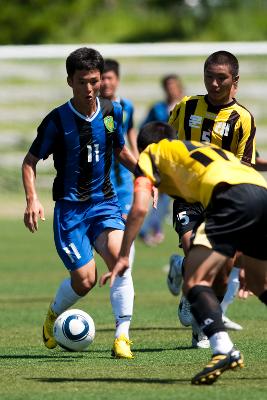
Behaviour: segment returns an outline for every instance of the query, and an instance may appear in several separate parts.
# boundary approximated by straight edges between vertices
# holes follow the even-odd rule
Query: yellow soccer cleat
[[[114,342],[112,352],[112,357],[116,358],[129,359],[133,359],[134,357],[132,351],[131,353],[130,345],[133,343],[124,335],[120,335],[119,337],[114,340]]]
[[[46,347],[50,349],[52,349],[56,347],[57,345],[57,343],[55,339],[54,340],[53,329],[54,323],[58,316],[51,308],[51,306],[50,304],[47,314],[43,327],[43,341]]]
[[[242,355],[237,349],[233,348],[228,354],[219,354],[213,355],[210,362],[202,371],[192,378],[191,383],[195,385],[203,385],[201,384],[208,385],[213,384],[221,375],[221,374],[227,370],[233,370],[239,367],[242,368],[244,367],[244,361]]]

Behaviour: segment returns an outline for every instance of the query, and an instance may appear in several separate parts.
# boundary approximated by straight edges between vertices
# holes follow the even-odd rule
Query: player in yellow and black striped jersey
[[[239,77],[239,64],[237,58],[232,54],[226,51],[219,51],[210,55],[204,63],[204,82],[208,94],[195,96],[185,97],[177,104],[172,113],[169,120],[170,125],[174,127],[178,133],[178,138],[182,140],[193,140],[211,143],[231,152],[243,163],[249,165],[255,164],[255,122],[251,113],[235,99]],[[175,229],[179,236],[185,255],[187,255],[190,245],[190,239],[193,227],[202,216],[203,210],[201,204],[189,204],[184,200],[176,199],[173,204],[173,220]],[[227,294],[225,293],[228,271],[221,272],[222,276],[216,292],[221,302],[225,296],[231,300],[221,303],[225,313],[230,303],[234,298],[237,287],[239,269],[234,268],[229,279]],[[167,280],[168,287],[172,294],[177,295],[181,288],[184,259],[179,254],[170,256],[170,268]],[[182,317],[188,315],[186,304],[182,296],[178,309],[178,313],[181,323],[184,324],[186,319]],[[193,347],[206,347],[205,340],[198,340],[198,336],[193,328],[192,343]],[[224,315],[224,320],[229,329],[242,329],[241,326],[231,321]]]
[[[235,96],[239,79],[239,64],[237,58],[232,54],[226,51],[219,51],[210,55],[205,62],[204,67],[204,80],[207,91],[207,95],[184,97],[181,102],[177,104],[172,113],[169,120],[169,124],[175,128],[178,133],[179,140],[193,140],[215,144],[224,149],[232,152],[243,163],[248,165],[255,164],[255,131],[256,131],[254,119],[250,112],[236,101]],[[201,211],[199,205],[193,206],[189,206],[185,203],[177,200],[174,203],[174,225],[176,230],[179,235],[185,254],[187,253],[189,246],[189,239],[192,226],[198,218]],[[187,216],[187,225],[184,219],[180,220],[179,216]]]
[[[220,105],[216,106],[211,103],[208,95],[203,95],[184,97],[181,102],[177,104],[171,115],[169,122],[177,131],[180,140],[195,140],[201,142],[208,142],[217,145],[222,148],[230,151],[238,157],[243,162],[249,164],[255,164],[255,133],[256,129],[254,119],[251,113],[234,99],[230,99],[229,103],[225,105]]]
[[[140,155],[138,165],[143,172],[160,191],[166,193],[174,198],[180,197],[191,203],[200,202],[206,208],[211,200],[212,194],[215,186],[222,182],[232,185],[242,184],[247,183],[265,187],[267,188],[264,178],[252,168],[241,164],[239,160],[230,152],[225,151],[215,145],[206,144],[193,141],[184,141],[176,140],[170,141],[166,139],[157,144],[153,143]]]
[[[206,60],[204,66],[204,81],[207,92],[206,95],[184,97],[175,107],[170,117],[169,122],[177,131],[180,140],[190,140],[203,141],[215,144],[224,149],[230,151],[234,154],[243,162],[249,164],[255,164],[255,134],[256,130],[254,118],[250,112],[235,99],[239,78],[239,64],[237,58],[232,54],[226,51],[219,51],[210,55]]]
[[[154,185],[167,194],[174,196],[181,196],[188,201],[198,201],[203,203],[206,208],[203,222],[195,227],[192,245],[186,260],[184,291],[191,305],[191,310],[195,318],[209,339],[213,355],[210,363],[199,373],[193,377],[192,384],[213,384],[225,370],[243,367],[243,355],[234,347],[223,323],[221,307],[212,289],[213,280],[225,263],[238,251],[243,253],[245,270],[248,288],[267,306],[267,184],[263,177],[252,168],[241,164],[230,152],[225,151],[214,145],[188,141],[171,140],[176,134],[169,125],[155,122],[153,131],[151,123],[140,132],[138,139],[138,147],[141,152],[136,172],[134,201],[128,217],[119,258],[111,275],[111,286],[117,275],[122,275],[129,267],[129,254],[131,245],[141,227],[149,206],[151,193]]]

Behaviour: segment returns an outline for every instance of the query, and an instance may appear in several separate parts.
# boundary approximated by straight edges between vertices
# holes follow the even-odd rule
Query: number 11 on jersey
[[[99,161],[99,144],[94,144],[92,145],[87,145],[88,153],[88,161],[90,164],[93,160],[93,156],[94,154],[95,162],[97,162]]]

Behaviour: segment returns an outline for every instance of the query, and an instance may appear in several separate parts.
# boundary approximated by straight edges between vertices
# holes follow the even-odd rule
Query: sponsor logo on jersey
[[[202,123],[202,117],[200,116],[195,115],[191,115],[189,119],[189,126],[192,128],[200,128],[200,127]]]

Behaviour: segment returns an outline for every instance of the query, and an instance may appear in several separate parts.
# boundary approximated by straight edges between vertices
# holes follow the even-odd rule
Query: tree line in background
[[[0,44],[33,44],[56,43],[94,43],[166,41],[230,41],[267,40],[267,0],[124,0],[8,0],[0,0]]]

